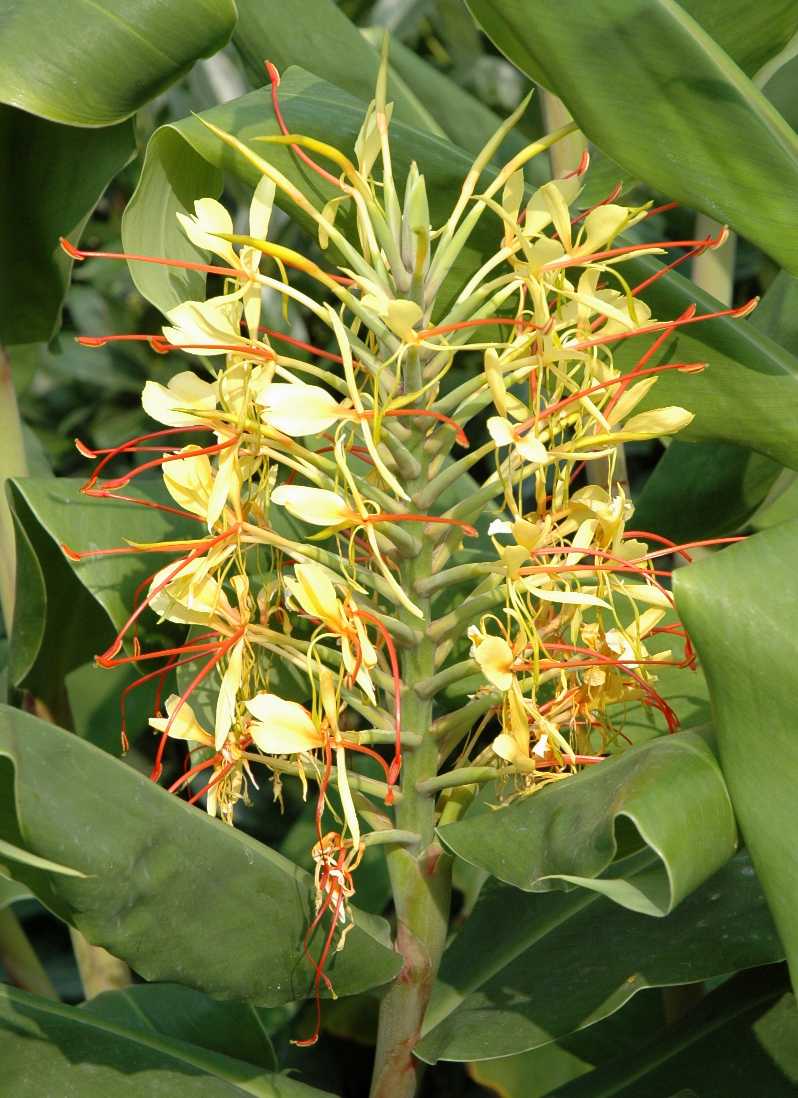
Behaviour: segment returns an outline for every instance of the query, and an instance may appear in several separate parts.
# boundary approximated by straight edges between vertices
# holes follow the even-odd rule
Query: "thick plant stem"
[[[434,673],[435,642],[426,635],[416,647],[402,652],[402,725],[423,738],[421,744],[405,754],[402,769],[402,798],[396,809],[396,827],[417,833],[421,838],[415,847],[394,848],[387,857],[396,914],[396,948],[403,958],[403,968],[381,1003],[371,1098],[414,1098],[423,1066],[411,1053],[417,1040],[446,939],[451,891],[451,858],[443,852],[435,837],[435,795],[418,793],[417,784],[434,776],[437,770],[437,746],[431,734],[432,698],[421,698],[413,687]],[[412,591],[417,580],[430,574],[432,548],[428,542],[417,557],[402,564],[402,583]],[[421,599],[417,601],[428,626],[430,619],[429,600]],[[416,492],[424,481],[411,486]]]

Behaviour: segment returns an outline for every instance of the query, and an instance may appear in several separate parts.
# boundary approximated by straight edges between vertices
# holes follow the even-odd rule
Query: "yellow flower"
[[[292,515],[309,523],[325,527],[343,525],[349,525],[359,517],[340,495],[329,490],[295,485],[279,485],[271,492],[271,501],[286,508]]]
[[[249,726],[249,732],[256,745],[267,754],[295,754],[311,751],[324,745],[325,739],[306,709],[298,703],[286,700],[268,692],[262,692],[246,702],[246,707],[255,719]]]
[[[171,378],[166,386],[153,381],[147,381],[142,394],[142,404],[145,411],[149,416],[159,422],[171,427],[191,426],[206,421],[205,413],[212,411],[217,407],[217,391],[215,385],[205,381],[190,371],[184,371]]]

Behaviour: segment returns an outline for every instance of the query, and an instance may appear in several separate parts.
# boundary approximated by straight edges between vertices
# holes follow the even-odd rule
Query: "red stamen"
[[[381,512],[359,520],[367,523],[387,522],[408,521],[458,526],[469,536],[474,537],[478,536],[477,530],[469,524],[461,520],[440,516],[410,513],[399,513]]]
[[[224,267],[187,261],[122,252],[103,252],[78,249],[63,237],[59,237],[59,242],[63,250],[74,260],[84,260],[88,258],[95,258],[121,260],[141,262],[197,271],[228,277],[233,276],[245,281],[250,281],[252,276],[244,270],[230,267]]]
[[[278,70],[270,61],[266,61],[265,65],[271,84],[271,95],[274,113],[282,134],[287,136],[290,132],[284,120],[279,103],[278,90],[280,83],[280,76]],[[329,172],[314,161],[299,145],[292,143],[289,147],[296,156],[323,178],[339,190],[344,190],[339,180]]]

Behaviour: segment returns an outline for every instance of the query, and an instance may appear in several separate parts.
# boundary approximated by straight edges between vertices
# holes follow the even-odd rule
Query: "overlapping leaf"
[[[303,950],[303,937],[312,916],[312,884],[308,875],[271,849],[192,808],[105,753],[65,731],[4,706],[0,711],[0,837],[33,853],[81,871],[85,880],[15,864],[12,871],[54,912],[150,980],[176,981],[223,999],[232,998],[261,1005],[278,1005],[306,996],[313,974]],[[400,958],[385,945],[387,926],[373,916],[358,915],[345,949],[335,955],[330,973],[339,994],[352,994],[390,981],[396,974]]]
[[[163,1009],[154,1011],[157,1028],[153,1025],[153,999],[162,989],[135,989],[103,996],[81,1009],[46,1000],[11,987],[1,987],[0,992],[0,1052],[3,1061],[4,1083],[17,1098],[40,1098],[44,1095],[73,1094],[86,1098],[138,1098],[143,1094],[157,1094],[163,1098],[233,1098],[245,1094],[263,1098],[323,1098],[322,1092],[266,1068],[261,1058],[245,1059],[246,1046],[237,1058],[219,1048],[221,1027],[210,1044],[205,1044],[207,1018],[202,1018],[203,997],[190,998],[190,993],[173,991],[160,1006],[180,1009],[180,1014],[164,1015]],[[137,1010],[120,1012],[120,996],[130,998]],[[225,1022],[232,1049],[236,1050],[238,1033]]]
[[[595,894],[541,895],[523,893],[506,885],[491,884],[484,889],[473,913],[447,951],[424,1024],[423,1036],[415,1052],[430,1064],[440,1059],[477,1060],[514,1054],[543,1045],[608,1017],[641,989],[701,981],[781,959],[783,952],[759,885],[745,855],[738,855],[663,920],[626,910]],[[640,863],[639,855],[628,860],[625,871]]]

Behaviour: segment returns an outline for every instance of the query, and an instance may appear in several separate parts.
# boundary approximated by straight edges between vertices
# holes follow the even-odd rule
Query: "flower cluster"
[[[652,405],[652,392],[662,371],[698,372],[704,363],[662,361],[673,331],[700,319],[692,308],[677,318],[655,319],[624,269],[629,260],[679,246],[685,259],[719,240],[617,244],[654,210],[617,204],[617,194],[590,208],[580,204],[588,157],[566,176],[529,192],[523,167],[568,132],[568,127],[530,145],[497,172],[490,164],[517,111],[478,156],[445,223],[432,228],[424,175],[411,163],[401,192],[394,177],[383,71],[355,146],[355,160],[314,138],[287,132],[272,69],[274,107],[284,142],[321,177],[332,196],[321,210],[267,158],[227,133],[210,129],[259,172],[246,233],[237,233],[229,212],[210,197],[179,219],[190,242],[220,263],[141,259],[192,267],[223,279],[222,294],[172,308],[162,334],[144,337],[158,352],[181,350],[201,363],[143,391],[143,408],[161,428],[102,455],[84,491],[117,498],[144,471],[159,468],[168,501],[151,503],[202,528],[180,540],[129,547],[170,558],[150,576],[126,625],[99,663],[159,661],[139,682],[179,672],[181,685],[149,723],[160,736],[153,776],[159,778],[168,741],[186,741],[193,761],[172,786],[229,823],[262,766],[279,789],[287,774],[317,787],[317,923],[329,911],[331,924],[317,968],[317,992],[337,927],[339,948],[351,921],[348,904],[364,842],[363,825],[390,826],[368,795],[399,803],[403,755],[435,739],[444,786],[457,784],[457,768],[479,766],[523,794],[601,760],[623,734],[622,717],[630,703],[656,707],[674,731],[676,719],[655,688],[658,667],[693,663],[657,558],[673,550],[629,528],[632,511],[619,456],[624,442],[669,436],[691,422],[688,410]],[[329,334],[325,348],[305,344],[260,324],[264,291],[292,300]],[[277,197],[315,224],[327,266],[269,239],[270,212]],[[134,635],[143,611],[190,629],[184,644],[144,653]],[[465,278],[458,276],[466,246],[479,222],[491,222],[496,250]],[[631,369],[615,365],[613,347],[651,336]],[[146,452],[156,455],[115,479],[105,473],[113,458]],[[459,709],[441,704],[447,689],[463,680],[477,683]],[[661,633],[680,644],[681,653],[649,649]],[[199,712],[198,687],[212,687],[216,704]],[[378,777],[352,772],[353,756],[363,755]],[[290,271],[317,289],[315,295],[292,284]],[[338,226],[345,211],[356,228],[347,234]],[[485,438],[471,448],[465,428]]]

